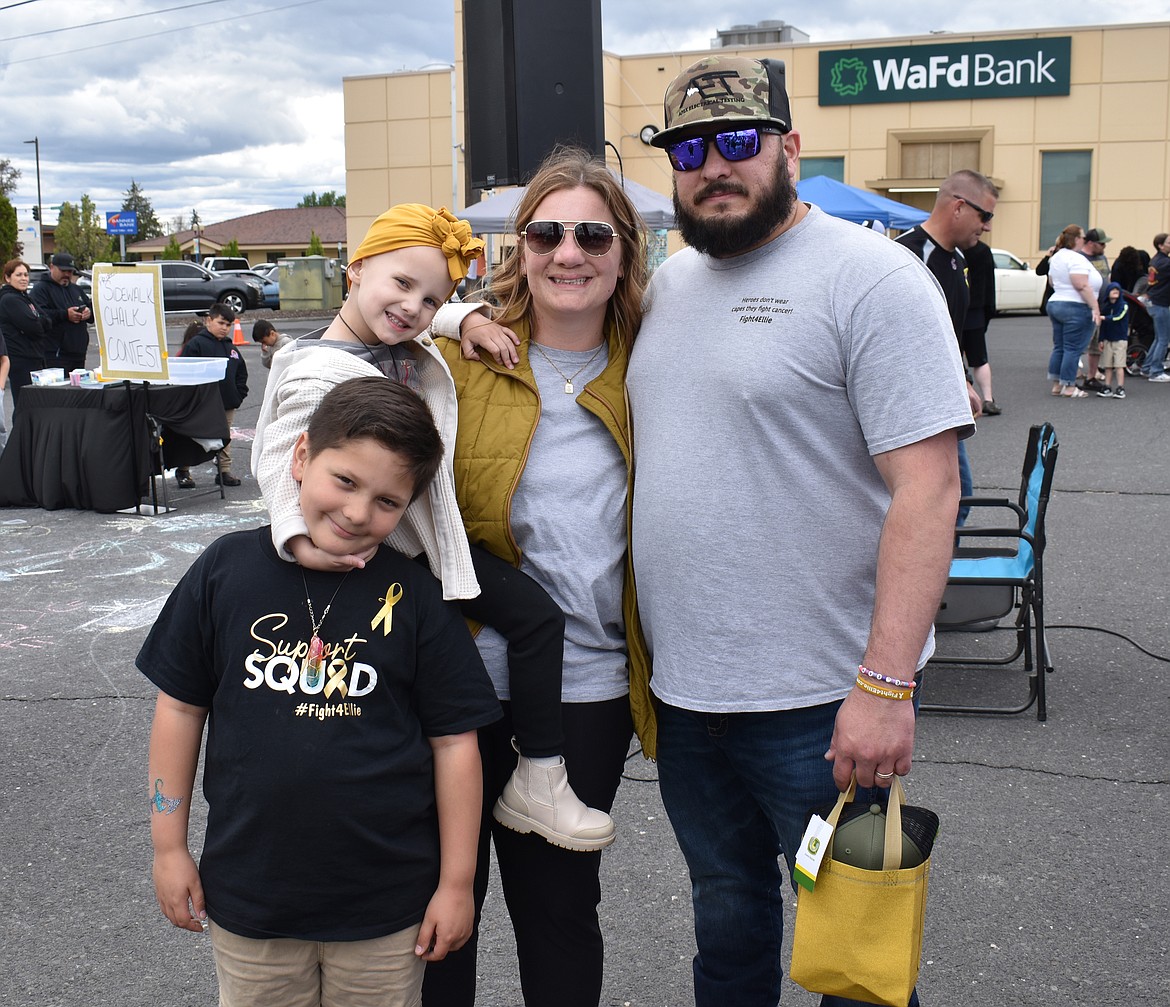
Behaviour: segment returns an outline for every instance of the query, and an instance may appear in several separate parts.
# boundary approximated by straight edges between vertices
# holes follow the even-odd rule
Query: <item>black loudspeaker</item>
[[[463,0],[466,131],[466,152],[470,187],[483,188],[526,183],[544,158],[558,143],[575,143],[601,156],[604,151],[600,0]]]

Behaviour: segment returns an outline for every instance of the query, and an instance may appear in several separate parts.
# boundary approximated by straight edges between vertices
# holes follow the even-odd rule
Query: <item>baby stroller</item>
[[[1126,292],[1124,296],[1130,309],[1129,339],[1126,360],[1127,373],[1133,375],[1138,373],[1144,362],[1147,353],[1151,348],[1154,338],[1153,323],[1146,304],[1140,296]]]

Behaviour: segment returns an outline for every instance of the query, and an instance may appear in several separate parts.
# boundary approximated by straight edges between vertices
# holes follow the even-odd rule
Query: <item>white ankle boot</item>
[[[514,771],[493,809],[493,817],[504,826],[520,833],[535,832],[552,844],[570,850],[585,852],[600,850],[613,842],[615,835],[614,821],[605,812],[587,807],[575,794],[568,783],[566,766],[562,757],[553,767],[535,766],[530,759],[520,755]]]

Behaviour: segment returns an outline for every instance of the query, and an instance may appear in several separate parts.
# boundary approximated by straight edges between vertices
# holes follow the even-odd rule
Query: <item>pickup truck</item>
[[[207,257],[203,259],[202,264],[205,268],[218,272],[229,270],[248,270],[252,268],[245,257],[221,257]]]

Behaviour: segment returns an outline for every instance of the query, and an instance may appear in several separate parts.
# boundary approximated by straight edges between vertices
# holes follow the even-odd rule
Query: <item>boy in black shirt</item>
[[[187,357],[227,358],[225,376],[218,382],[229,431],[237,409],[248,394],[248,378],[246,365],[242,355],[232,342],[233,323],[237,320],[235,312],[225,304],[215,303],[208,311],[206,321],[182,347],[179,356]],[[215,482],[224,486],[240,486],[240,479],[231,473],[232,459],[229,443],[216,453],[217,471]],[[196,485],[187,468],[176,468],[176,480],[181,489],[191,489]]]
[[[470,935],[482,783],[476,729],[500,717],[498,702],[458,608],[442,601],[440,586],[425,567],[382,545],[411,500],[427,487],[442,459],[442,444],[425,404],[407,387],[372,376],[344,382],[328,392],[295,448],[292,466],[313,540],[322,549],[368,556],[365,567],[338,574],[310,571],[278,559],[267,528],[226,535],[204,552],[176,587],[137,657],[138,668],[160,688],[151,739],[149,780],[156,893],[164,913],[179,928],[212,933],[222,1004],[350,1002],[329,991],[376,989],[388,1004],[417,1004],[425,961],[440,960]],[[208,803],[206,839],[198,870],[187,848],[189,809],[204,724],[209,724],[203,789]]]

